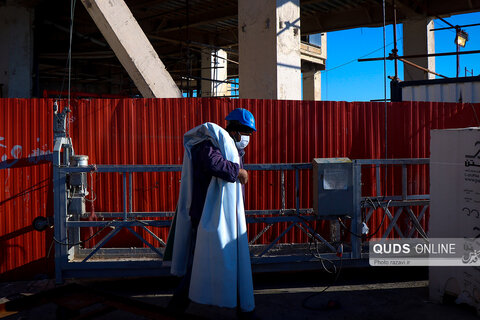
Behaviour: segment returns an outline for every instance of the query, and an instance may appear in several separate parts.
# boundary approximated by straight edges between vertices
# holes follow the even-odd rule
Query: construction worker
[[[185,150],[179,199],[177,209],[171,270],[172,275],[184,276],[168,306],[171,311],[177,313],[185,311],[190,301],[223,307],[237,308],[241,315],[253,315],[254,303],[250,259],[244,212],[244,186],[248,181],[248,173],[243,167],[243,157],[251,135],[256,131],[255,120],[251,112],[245,109],[239,108],[234,110],[226,117],[227,125],[225,130],[213,123],[206,123],[191,130],[184,135],[184,144]]]

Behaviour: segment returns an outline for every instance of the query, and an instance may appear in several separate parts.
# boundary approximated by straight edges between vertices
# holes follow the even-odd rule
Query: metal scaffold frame
[[[181,172],[181,165],[92,165],[80,167],[69,166],[69,156],[74,154],[71,139],[57,136],[53,154],[53,167],[56,281],[61,283],[64,278],[81,277],[93,277],[157,276],[169,274],[169,264],[162,262],[165,242],[153,233],[148,227],[169,227],[172,220],[152,220],[147,218],[172,217],[175,212],[132,212],[132,174],[143,172]],[[400,237],[412,237],[416,231],[420,236],[427,237],[421,223],[429,204],[429,195],[407,195],[407,168],[418,165],[428,165],[429,159],[390,159],[388,160],[353,160],[354,211],[348,232],[352,234],[344,252],[338,255],[338,244],[329,242],[311,226],[310,222],[325,220],[325,218],[315,215],[312,208],[300,208],[300,189],[299,180],[301,170],[312,170],[312,163],[274,164],[253,164],[244,166],[250,171],[280,171],[281,179],[282,207],[278,210],[246,210],[247,223],[264,223],[268,226],[254,236],[250,243],[253,268],[262,271],[277,270],[281,264],[289,270],[302,268],[306,264],[319,261],[323,259],[353,265],[365,265],[368,254],[364,247],[368,242],[361,235],[362,222],[367,223],[377,209],[381,209],[391,222],[381,237],[388,237],[394,229]],[[97,216],[116,219],[104,221],[81,221],[80,217],[68,213],[68,175],[88,172],[103,173],[122,173],[123,212],[96,212]],[[288,232],[295,227],[306,234],[308,238],[323,246],[323,250],[317,255],[310,255],[294,250],[289,253],[275,256],[271,251]],[[402,166],[402,194],[393,196],[381,196],[381,169],[386,166]],[[127,229],[144,243],[148,248],[103,248],[121,229]],[[93,248],[81,248],[80,229],[90,227],[111,228],[110,232],[96,243]],[[377,193],[375,197],[362,197],[362,169],[366,166],[375,166]],[[285,207],[285,175],[286,171],[295,171],[295,208],[289,209]],[[267,244],[258,245],[254,244],[273,224],[287,222],[288,226],[276,239]],[[396,225],[404,211],[412,223],[413,228],[405,233]],[[158,245],[151,243],[132,228],[139,227],[144,230],[157,241]],[[421,207],[420,214],[416,216],[412,207]],[[362,218],[362,210],[366,210],[364,222]]]
[[[76,156],[67,128],[69,107],[58,113],[58,106],[54,104],[54,142],[53,159],[54,228],[56,281],[60,283],[66,278],[88,277],[93,278],[103,277],[156,276],[169,274],[170,264],[163,260],[166,243],[147,227],[171,227],[174,212],[134,212],[132,203],[133,173],[181,172],[182,165],[88,165],[88,156]],[[386,238],[394,231],[397,237],[413,237],[416,231],[422,238],[427,236],[421,224],[429,204],[429,195],[408,195],[408,168],[412,166],[429,165],[429,159],[387,159],[383,160],[351,160],[350,186],[354,192],[341,200],[352,201],[351,218],[343,210],[341,216],[326,216],[309,208],[300,208],[300,171],[313,170],[313,163],[265,164],[253,164],[244,166],[248,171],[280,171],[281,208],[277,210],[249,210],[245,211],[247,224],[262,223],[267,225],[249,241],[253,270],[266,271],[285,269],[302,269],[325,260],[335,263],[358,265],[366,264],[368,239],[377,233],[387,217],[391,220],[381,237]],[[107,173],[122,173],[122,212],[96,212],[96,216],[109,220],[83,220],[86,214],[87,176],[89,172],[98,174]],[[295,227],[308,236],[309,241],[315,242],[316,248],[314,253],[306,254],[305,249],[288,243],[290,251],[278,250],[280,240]],[[146,247],[122,248],[105,248],[106,244],[123,229],[127,230],[142,242]],[[402,166],[402,194],[386,196],[387,170],[393,166]],[[340,237],[331,235],[330,241],[321,235],[309,223],[327,220],[337,232],[341,227],[350,233],[349,240],[339,241]],[[376,196],[362,196],[362,168],[375,166]],[[286,208],[286,196],[285,175],[287,171],[295,171],[295,208]],[[270,243],[258,245],[253,244],[276,223],[286,223],[287,227]],[[383,210],[384,214],[379,228],[368,237],[362,229],[378,209]],[[399,219],[404,211],[411,222],[412,228],[404,233],[398,225]],[[81,228],[101,228],[87,239],[81,238]],[[158,245],[153,244],[136,231],[134,226],[147,233]],[[91,248],[79,247],[94,237],[99,240]],[[412,207],[421,207],[420,213],[416,216]],[[351,219],[348,228],[341,219]],[[381,181],[383,169],[385,181],[383,187]],[[108,228],[109,232],[104,237],[101,233]],[[325,210],[332,212],[334,203]],[[362,217],[362,209],[367,211]]]

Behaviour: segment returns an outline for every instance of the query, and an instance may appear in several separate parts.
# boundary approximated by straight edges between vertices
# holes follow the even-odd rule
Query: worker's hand
[[[241,184],[246,184],[248,181],[248,173],[247,171],[243,169],[239,169],[238,180]]]

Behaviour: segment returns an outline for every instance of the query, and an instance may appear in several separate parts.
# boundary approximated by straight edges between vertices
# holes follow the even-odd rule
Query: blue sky
[[[384,98],[384,66],[383,61],[369,62],[357,62],[357,58],[364,58],[383,57],[383,27],[378,28],[360,28],[327,33],[327,55],[326,70],[322,72],[322,100],[339,101],[367,101]],[[455,33],[454,29],[435,31],[435,45],[437,53],[446,52],[453,52],[457,49],[454,43]],[[454,56],[436,57],[436,72],[449,77],[456,77],[456,57]],[[480,75],[480,54],[460,55],[460,76],[465,76],[465,66],[476,75]],[[480,50],[480,26],[465,28],[469,35],[469,40],[464,48],[459,48],[462,51]],[[444,19],[454,25],[463,25],[480,23],[480,13],[472,13],[470,14],[456,15]],[[393,47],[393,25],[388,25],[386,31],[387,56]],[[400,55],[404,54],[401,38],[403,37],[402,24],[397,24],[397,43]],[[394,76],[394,62],[387,60],[387,75]],[[435,28],[439,28],[449,26],[442,21],[435,19]],[[403,80],[403,63],[399,62],[399,77]],[[389,96],[389,79],[387,79],[387,99]],[[310,41],[315,43],[314,38]]]

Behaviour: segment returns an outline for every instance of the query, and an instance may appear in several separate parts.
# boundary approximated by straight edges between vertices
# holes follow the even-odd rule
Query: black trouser
[[[187,258],[187,265],[186,274],[182,278],[178,286],[175,290],[172,298],[170,302],[168,307],[174,309],[178,311],[185,311],[188,306],[190,301],[188,297],[189,293],[189,289],[191,281],[194,255],[196,242],[197,230],[198,226],[192,226],[191,235],[190,247]]]

